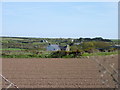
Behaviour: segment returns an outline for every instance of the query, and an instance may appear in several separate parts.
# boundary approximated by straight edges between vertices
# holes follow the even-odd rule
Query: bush
[[[73,58],[81,56],[82,52],[83,51],[79,51],[77,50],[75,51],[56,51],[52,52],[50,56],[52,57],[50,58]]]

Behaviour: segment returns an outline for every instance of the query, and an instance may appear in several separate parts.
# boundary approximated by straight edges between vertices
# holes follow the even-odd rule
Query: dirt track
[[[16,84],[18,87],[23,88],[97,88],[115,87],[114,83],[110,75],[107,73],[104,74],[102,73],[104,72],[99,72],[100,69],[101,71],[101,67],[92,59],[94,58],[85,58],[79,59],[81,58],[65,59],[50,58],[24,59],[15,59],[6,58],[2,59],[2,72],[3,76],[4,76],[12,82]],[[109,56],[101,57],[97,57],[99,62],[107,66],[110,71],[112,69],[109,69],[109,65],[113,63],[115,64],[114,67],[117,68],[117,62],[118,58],[116,54],[115,56]],[[3,82],[3,87],[7,87],[9,83],[5,83],[4,79]],[[101,76],[103,74],[103,79]],[[104,80],[106,80],[105,84],[104,81]]]

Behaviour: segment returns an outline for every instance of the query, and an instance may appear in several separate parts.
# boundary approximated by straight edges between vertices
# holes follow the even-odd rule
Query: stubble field
[[[116,55],[112,55],[110,56],[102,56],[86,58],[44,58],[29,58],[25,59],[13,58],[3,58],[2,61],[2,75],[12,82],[13,83],[14,83],[20,88],[113,88],[115,87],[115,83],[109,73],[105,70],[102,71],[102,66],[98,64],[98,62],[102,64],[105,68],[111,72],[113,72],[111,66],[109,65],[113,65],[113,67],[116,71],[118,68],[117,69],[118,60],[118,56]],[[8,83],[3,80],[2,83],[2,87],[5,88],[9,85]],[[98,61],[97,63],[95,60],[95,59]]]

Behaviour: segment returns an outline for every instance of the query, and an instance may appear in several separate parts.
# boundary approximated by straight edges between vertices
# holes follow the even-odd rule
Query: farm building
[[[59,46],[60,45],[53,44],[52,45],[48,45],[47,47],[47,51],[57,51],[61,50]]]
[[[61,46],[54,44],[49,45],[47,47],[47,51],[59,51],[64,50],[65,51],[69,51],[70,49],[69,45],[65,46]]]
[[[46,40],[41,40],[40,42],[48,43],[48,41]]]

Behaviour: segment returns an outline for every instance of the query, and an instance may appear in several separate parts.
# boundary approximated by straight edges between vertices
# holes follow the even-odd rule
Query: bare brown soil
[[[59,58],[32,58],[26,59],[10,58],[6,58],[2,59],[2,75],[6,77],[9,80],[14,83],[20,88],[103,88],[110,87],[114,88],[115,87],[115,83],[112,78],[108,73],[98,72],[103,69],[96,63],[95,59],[96,59],[112,72],[111,66],[109,65],[114,63],[114,68],[117,69],[117,64],[118,56],[116,55],[112,56],[104,56],[85,58],[71,58],[67,59]],[[3,79],[3,87],[7,87],[8,86],[8,82],[7,84]],[[103,74],[103,78],[102,76]]]

